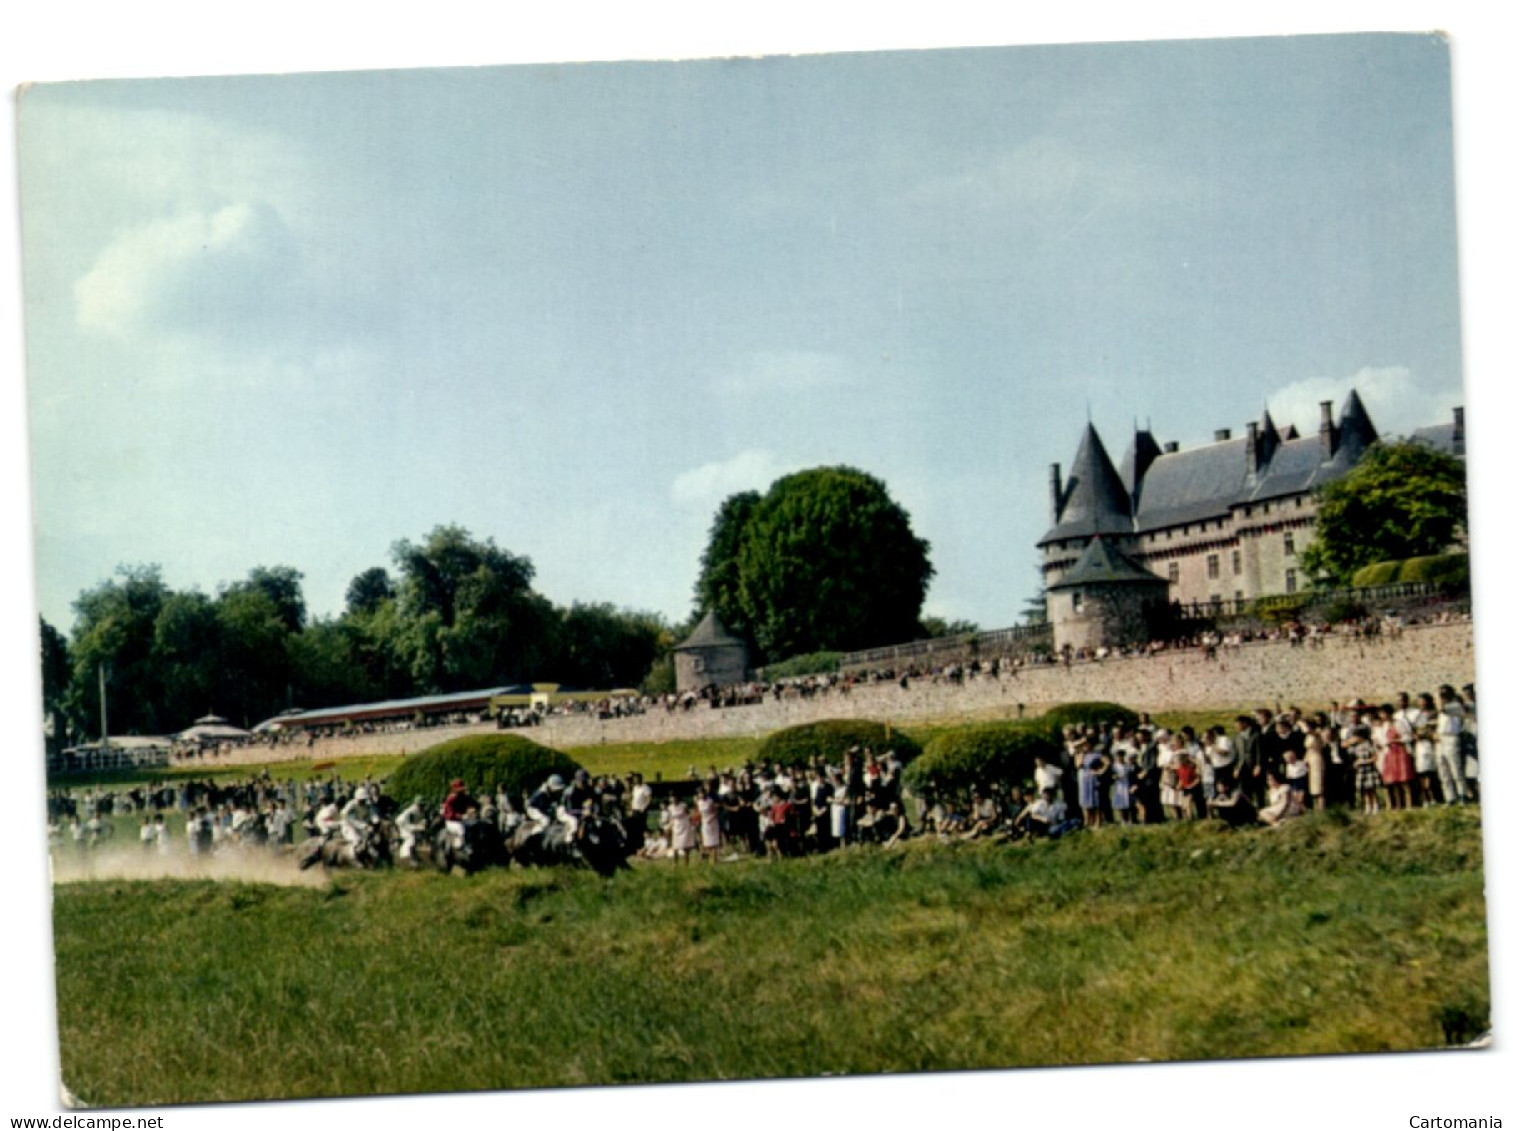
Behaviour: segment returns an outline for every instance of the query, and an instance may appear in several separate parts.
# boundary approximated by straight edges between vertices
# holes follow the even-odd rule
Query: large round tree
[[[735,497],[722,508],[704,558],[700,588],[701,606],[714,609],[727,624],[747,634],[766,660],[775,660],[802,653],[863,648],[908,640],[919,632],[919,614],[933,569],[928,559],[929,544],[912,533],[909,517],[878,479],[849,467],[809,469],[780,479],[759,499]]]
[[[1441,553],[1465,537],[1468,511],[1465,466],[1460,460],[1413,441],[1374,444],[1348,474],[1320,489],[1315,538],[1304,553],[1303,566],[1313,575],[1335,583],[1346,582],[1362,567],[1385,561],[1396,561]]]

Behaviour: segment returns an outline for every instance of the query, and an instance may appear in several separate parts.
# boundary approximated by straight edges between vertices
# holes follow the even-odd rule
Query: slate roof
[[[742,641],[730,634],[724,627],[712,609],[699,623],[687,639],[675,647],[674,651],[701,649],[716,647],[745,647]]]
[[[1217,442],[1200,447],[1163,454],[1153,461],[1140,487],[1140,502],[1137,527],[1143,530],[1212,519],[1227,515],[1232,501],[1246,490],[1246,439]]]
[[[1463,439],[1457,437],[1454,423],[1419,428],[1413,433],[1411,439],[1444,454],[1460,456],[1464,455],[1464,446]]]
[[[1121,583],[1158,585],[1165,588],[1170,584],[1167,580],[1141,567],[1117,548],[1100,537],[1094,537],[1073,566],[1056,582],[1047,586],[1048,590],[1095,584]]]
[[[1098,533],[1130,533],[1134,529],[1129,495],[1093,426],[1088,423],[1059,502],[1056,525],[1041,539],[1042,543],[1063,539],[1083,537]]]
[[[492,697],[517,690],[520,685],[487,689],[341,706],[285,713],[259,724],[254,730],[262,730],[275,723],[284,726],[318,725],[345,718],[372,718],[410,715],[417,711],[461,710],[470,707],[486,706]],[[522,685],[528,689],[532,685]]]
[[[1116,473],[1092,424],[1087,425],[1054,525],[1039,544],[1097,534],[1129,534],[1225,518],[1233,508],[1306,493],[1344,475],[1379,436],[1356,392],[1351,391],[1331,432],[1332,450],[1319,433],[1301,434],[1291,424],[1279,430],[1267,411],[1256,425],[1254,438],[1248,435],[1172,452],[1161,452],[1151,432],[1138,430]],[[1253,446],[1256,470],[1251,472]]]

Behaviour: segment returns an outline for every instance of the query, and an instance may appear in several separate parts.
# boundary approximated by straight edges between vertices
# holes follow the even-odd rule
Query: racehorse
[[[464,822],[463,844],[459,847],[444,824],[431,840],[432,862],[444,873],[449,873],[454,866],[461,867],[468,876],[488,867],[508,865],[511,855],[509,846],[496,823],[488,820],[477,819]]]
[[[630,851],[625,831],[619,822],[587,814],[580,821],[576,838],[569,835],[566,824],[555,820],[544,829],[524,824],[517,830],[510,846],[512,858],[523,865],[549,866],[564,864],[589,866],[602,876],[612,876],[620,869],[629,867]]]
[[[355,846],[337,831],[308,841],[300,850],[299,868],[305,870],[319,864],[328,869],[342,867],[373,869],[391,866],[393,861],[388,837],[382,827],[374,827],[368,831]]]

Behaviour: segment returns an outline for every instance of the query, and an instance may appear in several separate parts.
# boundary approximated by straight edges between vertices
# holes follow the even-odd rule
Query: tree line
[[[374,566],[351,579],[340,615],[311,618],[305,605],[301,571],[288,566],[258,567],[212,594],[168,587],[158,566],[120,566],[113,577],[77,597],[71,636],[42,621],[44,707],[65,739],[98,735],[102,671],[111,734],[174,734],[211,710],[246,728],[286,710],[448,693],[539,680],[597,689],[641,686],[684,631],[656,614],[597,604],[555,605],[533,589],[533,563],[457,526],[443,525],[418,541],[402,540],[392,547],[393,570]]]
[[[258,567],[213,595],[170,589],[157,566],[119,567],[114,577],[79,595],[71,638],[42,622],[45,709],[72,738],[98,734],[102,672],[112,734],[176,733],[210,710],[248,727],[285,710],[414,697],[544,680],[585,688],[637,687],[653,695],[673,688],[672,649],[710,609],[749,644],[755,664],[808,653],[841,651],[975,629],[974,625],[919,616],[933,568],[905,510],[891,499],[882,481],[852,468],[826,466],[783,477],[763,495],[748,491],[726,498],[713,520],[688,621],[671,625],[659,615],[600,604],[554,605],[534,590],[532,562],[456,526],[440,525],[420,541],[400,540],[391,549],[392,569],[375,565],[351,579],[340,615],[312,619],[304,603],[301,572],[289,566]]]

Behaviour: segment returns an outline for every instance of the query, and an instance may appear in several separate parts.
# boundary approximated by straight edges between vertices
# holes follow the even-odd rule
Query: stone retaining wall
[[[966,718],[1010,718],[1037,714],[1056,704],[1081,700],[1109,700],[1143,711],[1293,705],[1315,707],[1360,696],[1372,702],[1387,702],[1400,691],[1432,691],[1444,682],[1458,687],[1474,680],[1472,625],[1467,619],[1446,624],[1407,627],[1397,638],[1324,637],[1320,645],[1295,647],[1284,641],[1250,643],[1220,650],[1213,660],[1194,649],[1163,656],[1027,668],[995,679],[986,675],[957,684],[916,679],[906,690],[891,682],[856,687],[851,690],[717,710],[706,707],[609,720],[561,715],[519,733],[559,749],[607,742],[660,742],[681,739],[761,735],[782,727],[828,718],[865,718],[902,724]],[[491,724],[320,740],[310,747],[252,747],[213,761],[218,765],[259,762],[277,758],[325,761],[360,755],[409,754],[460,735],[492,732]]]

